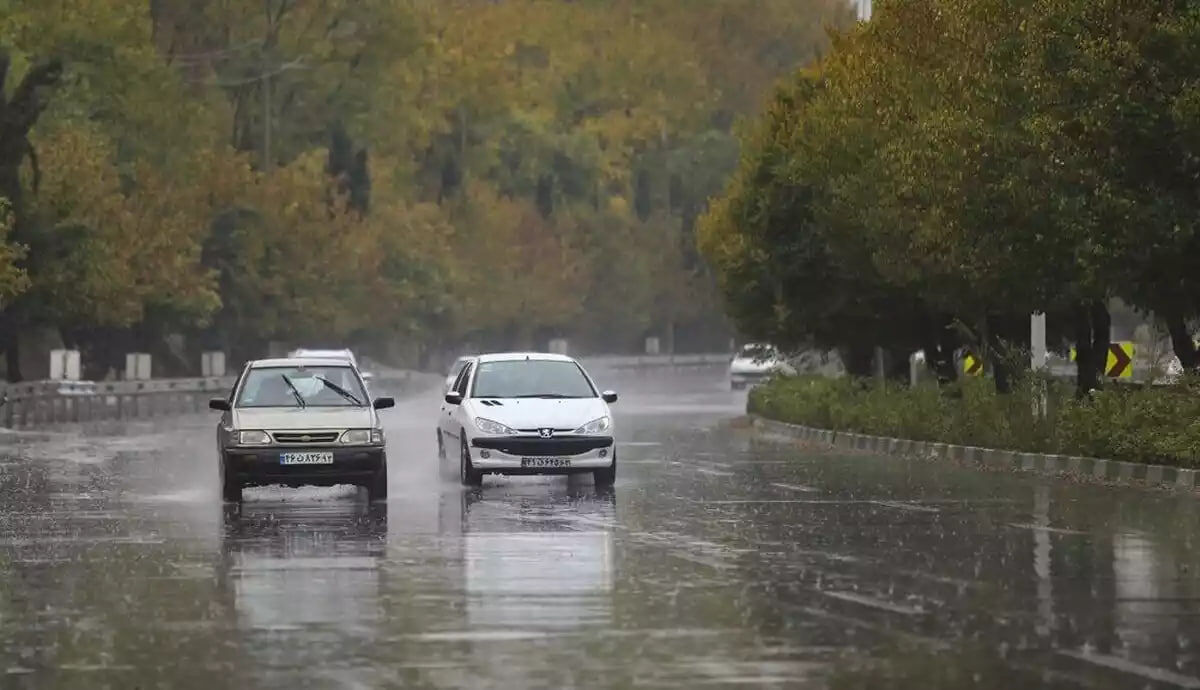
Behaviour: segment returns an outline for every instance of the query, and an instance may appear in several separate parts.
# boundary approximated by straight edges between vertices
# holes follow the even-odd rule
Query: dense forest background
[[[826,52],[829,28],[850,26],[853,12],[841,0],[5,0],[0,7],[0,329],[10,380],[37,375],[47,347],[60,342],[82,349],[90,377],[122,365],[125,351],[153,351],[156,375],[191,372],[204,349],[224,349],[234,361],[263,354],[272,343],[356,346],[422,364],[460,348],[543,347],[551,337],[567,337],[578,351],[638,351],[647,336],[659,336],[669,349],[725,347],[731,334],[709,272],[695,247],[693,225],[737,165],[739,119],[758,112],[774,81]]]

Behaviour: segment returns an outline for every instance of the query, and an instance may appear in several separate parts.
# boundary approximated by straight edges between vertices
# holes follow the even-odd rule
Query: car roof
[[[321,366],[350,366],[350,362],[346,358],[332,357],[320,357],[307,356],[303,357],[274,358],[249,361],[250,368]]]
[[[298,348],[293,350],[290,356],[303,357],[303,356],[314,357],[338,357],[353,358],[353,352],[349,349],[320,349]]]
[[[568,356],[550,353],[524,352],[507,352],[503,353],[492,353],[480,355],[475,358],[480,362],[518,361],[525,360],[573,362],[576,360]]]

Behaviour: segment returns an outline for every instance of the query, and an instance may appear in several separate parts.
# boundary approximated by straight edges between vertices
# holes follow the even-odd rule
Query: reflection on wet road
[[[481,489],[467,490],[438,479],[433,439],[434,393],[409,398],[388,414],[392,499],[369,508],[351,489],[250,490],[242,508],[222,506],[217,497],[210,418],[87,430],[0,436],[0,688],[724,687],[739,686],[873,688],[889,677],[896,687],[1200,688],[1200,512],[1194,497],[1063,483],[1016,475],[983,473],[932,463],[842,454],[755,438],[731,424],[745,398],[725,390],[718,375],[658,376],[601,381],[625,394],[618,406],[620,470],[616,487],[598,490],[588,478],[488,478]]]

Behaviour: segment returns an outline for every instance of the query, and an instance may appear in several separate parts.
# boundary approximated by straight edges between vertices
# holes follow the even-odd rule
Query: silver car
[[[225,501],[240,501],[243,487],[267,485],[289,486],[355,484],[366,488],[369,500],[385,499],[388,491],[385,436],[376,411],[395,406],[390,396],[371,399],[358,369],[349,360],[326,358],[289,358],[252,361],[245,366],[228,398],[210,399],[209,408],[223,412],[217,431],[220,480]]]

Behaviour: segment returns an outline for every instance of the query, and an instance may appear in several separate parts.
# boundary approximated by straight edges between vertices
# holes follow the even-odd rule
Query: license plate
[[[571,463],[570,458],[546,457],[529,457],[521,459],[521,466],[524,468],[555,468],[570,467]]]
[[[333,452],[292,452],[292,453],[280,453],[280,464],[285,465],[303,465],[326,464],[332,464],[334,460]]]

